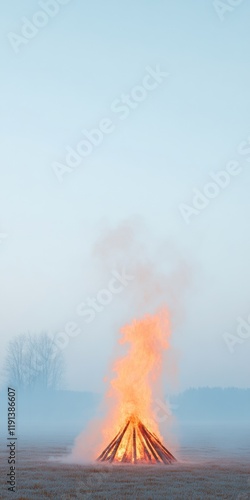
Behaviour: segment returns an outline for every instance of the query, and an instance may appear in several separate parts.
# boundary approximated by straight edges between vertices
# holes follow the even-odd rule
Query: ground
[[[19,447],[18,453],[16,493],[8,492],[6,485],[7,461],[6,453],[1,450],[0,459],[0,498],[4,500],[13,498],[20,500],[49,499],[58,500],[81,499],[86,500],[97,499],[118,500],[141,499],[145,500],[176,499],[185,500],[228,499],[243,500],[250,499],[250,470],[249,461],[238,456],[234,459],[218,457],[192,461],[186,457],[177,464],[166,466],[139,466],[115,465],[105,466],[97,464],[77,465],[63,463],[62,458],[67,456],[68,451],[67,447],[43,444],[39,446],[26,443]]]

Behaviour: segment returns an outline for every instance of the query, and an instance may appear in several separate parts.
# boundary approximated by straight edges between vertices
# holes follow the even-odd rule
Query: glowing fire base
[[[170,464],[176,462],[175,458],[164,446],[160,441],[155,434],[151,433],[142,423],[138,418],[131,416],[125,425],[97,459],[99,461],[130,463],[136,464],[147,463],[159,463]]]

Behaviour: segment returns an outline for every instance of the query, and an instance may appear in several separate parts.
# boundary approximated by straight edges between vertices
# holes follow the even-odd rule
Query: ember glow
[[[109,414],[104,429],[104,450],[99,456],[97,460],[113,462],[130,462],[134,463],[143,462],[159,462],[170,463],[175,460],[173,456],[162,444],[159,438],[160,434],[154,412],[154,400],[156,393],[159,394],[159,382],[162,369],[164,351],[169,347],[170,325],[168,312],[164,309],[154,315],[147,315],[141,320],[135,320],[121,329],[121,344],[129,344],[129,349],[126,355],[116,361],[113,369],[116,374],[115,378],[111,381],[111,387],[107,396],[114,403],[111,414]]]

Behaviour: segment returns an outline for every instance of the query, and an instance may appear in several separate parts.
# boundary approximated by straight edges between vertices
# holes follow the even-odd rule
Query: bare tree
[[[26,339],[23,334],[16,337],[9,342],[7,349],[7,353],[5,361],[5,371],[7,378],[9,382],[14,382],[18,386],[24,386],[24,372],[23,368],[25,363]]]
[[[28,334],[22,334],[17,336],[9,342],[7,349],[7,353],[5,361],[5,373],[8,382],[22,389],[54,389],[59,387],[62,382],[64,370],[64,362],[62,354],[55,346],[53,339],[48,333],[44,332],[36,335]]]

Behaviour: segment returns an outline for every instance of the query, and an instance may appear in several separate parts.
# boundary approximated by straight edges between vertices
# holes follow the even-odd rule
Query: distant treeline
[[[100,404],[102,400],[101,395],[90,392],[78,392],[62,390],[51,390],[29,391],[17,391],[17,427],[20,433],[26,435],[35,434],[40,435],[50,433],[66,433],[74,435],[80,432],[92,418],[101,416]],[[230,388],[226,389],[216,388],[200,388],[187,390],[179,394],[166,399],[170,404],[170,409],[180,423],[185,422],[204,423],[211,422],[243,422],[250,423],[250,389],[242,389]],[[4,433],[7,428],[7,389],[0,392],[0,434]]]
[[[173,407],[172,411],[180,420],[197,421],[223,421],[227,422],[234,421],[248,421],[250,424],[250,389],[224,388],[214,388],[204,387],[206,388],[189,389],[169,399]]]

